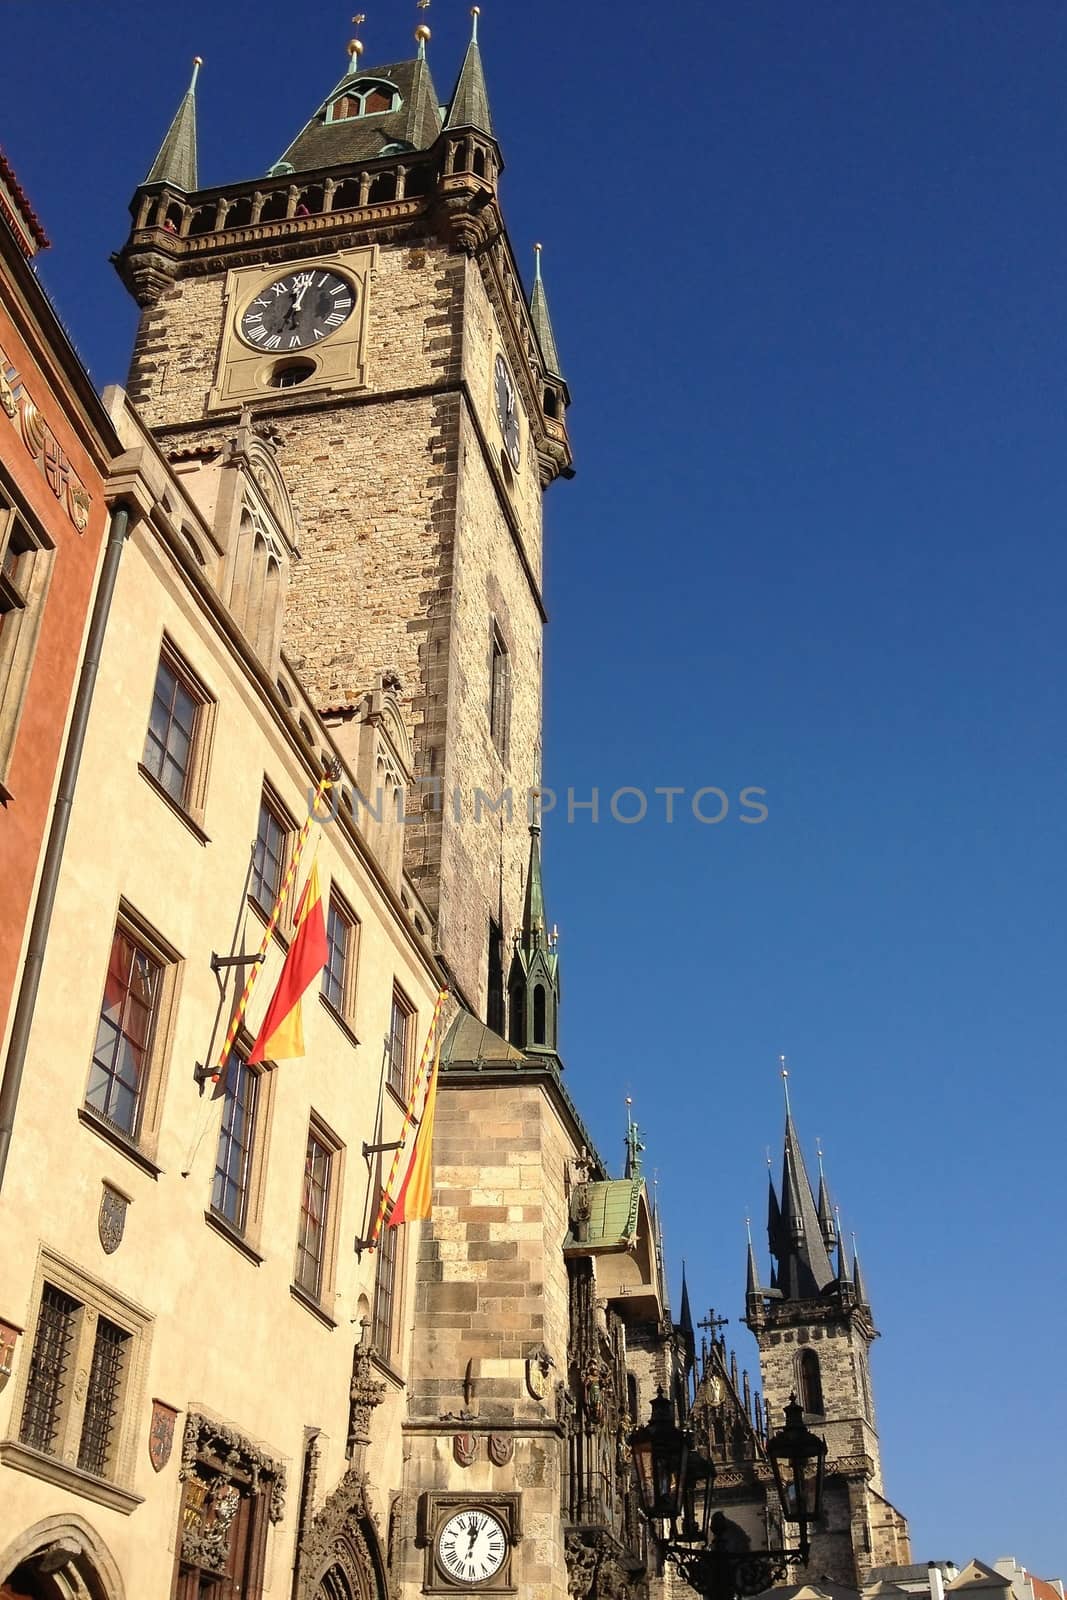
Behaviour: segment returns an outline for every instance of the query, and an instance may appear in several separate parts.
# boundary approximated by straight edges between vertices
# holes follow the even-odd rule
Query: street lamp
[[[694,1449],[691,1436],[674,1422],[672,1405],[660,1389],[652,1403],[649,1423],[635,1431],[630,1440],[641,1508],[663,1557],[674,1562],[685,1582],[700,1594],[722,1600],[755,1595],[787,1577],[790,1565],[807,1564],[810,1552],[809,1527],[818,1520],[821,1510],[826,1443],[805,1427],[795,1394],[785,1409],[786,1427],[769,1439],[767,1447],[784,1518],[800,1526],[797,1550],[758,1551],[729,1548],[730,1524],[721,1512],[714,1512],[714,1464]]]

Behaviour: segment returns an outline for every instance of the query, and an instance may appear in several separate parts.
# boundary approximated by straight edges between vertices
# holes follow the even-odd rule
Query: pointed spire
[[[481,8],[475,5],[472,9],[472,35],[452,99],[445,126],[450,129],[471,127],[495,139],[478,37],[478,20]]]
[[[752,1237],[750,1219],[746,1216],[747,1243],[748,1241],[746,1296],[759,1296],[761,1292],[758,1264]]]
[[[853,1267],[853,1285],[856,1297],[857,1303],[861,1305],[869,1305],[865,1284],[859,1257],[855,1233],[852,1237]]]
[[[531,316],[547,372],[551,376],[563,380],[561,365],[549,311],[542,274],[542,246],[539,242],[535,247],[535,279],[530,301]]]
[[[630,1180],[641,1177],[641,1155],[646,1147],[641,1140],[639,1127],[632,1117],[632,1097],[626,1096],[627,1116],[627,1132],[625,1140],[626,1154],[625,1177]]]
[[[194,192],[198,186],[195,90],[202,60],[198,55],[193,62],[193,71],[189,87],[180,104],[157,156],[145,180],[145,184],[166,183],[186,193]]]
[[[846,1246],[844,1235],[840,1228],[840,1215],[838,1210],[836,1214],[837,1228],[837,1245],[838,1249],[837,1280],[839,1286],[846,1286],[851,1289],[852,1285],[848,1264]]]
[[[816,1141],[819,1169],[818,1217],[825,1245],[828,1252],[832,1251],[837,1240],[834,1215],[823,1165],[823,1152],[820,1139]]]
[[[772,1245],[778,1264],[777,1281],[786,1299],[804,1299],[816,1297],[835,1279],[791,1110],[785,1057],[780,1057],[786,1103],[786,1117],[780,1213],[776,1247]]]
[[[531,846],[525,896],[521,943],[523,950],[531,951],[545,943],[545,910],[541,859],[539,842],[541,831],[539,823],[530,826]]]
[[[685,1260],[682,1262],[682,1281],[680,1302],[679,1327],[685,1339],[690,1367],[695,1359],[695,1329],[692,1317],[691,1308],[687,1285]]]

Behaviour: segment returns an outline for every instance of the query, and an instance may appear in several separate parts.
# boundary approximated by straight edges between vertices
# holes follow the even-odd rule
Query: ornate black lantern
[[[683,1486],[682,1521],[679,1538],[682,1542],[705,1545],[710,1543],[710,1525],[713,1509],[713,1489],[715,1474],[714,1464],[708,1458],[690,1448],[685,1481]]]
[[[672,1404],[661,1387],[651,1405],[650,1421],[631,1435],[630,1442],[642,1512],[652,1524],[668,1523],[672,1529],[681,1513],[688,1452],[688,1441],[684,1432],[674,1423]]]
[[[817,1521],[821,1513],[826,1443],[804,1426],[802,1409],[794,1393],[785,1409],[786,1426],[768,1441],[767,1447],[784,1517],[800,1525],[799,1547],[805,1560],[809,1551],[808,1527]]]

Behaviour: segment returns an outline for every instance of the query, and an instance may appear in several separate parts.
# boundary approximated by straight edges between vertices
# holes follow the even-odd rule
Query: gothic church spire
[[[531,842],[522,927],[518,935],[508,983],[510,1016],[509,1041],[529,1053],[556,1054],[558,1038],[559,974],[554,939],[547,931],[540,851],[540,825],[530,826]]]
[[[190,85],[179,106],[145,182],[147,184],[166,183],[186,193],[194,192],[198,186],[195,90],[202,60],[198,55],[194,60]]]
[[[535,279],[530,301],[530,312],[547,373],[563,382],[563,375],[543,281],[541,260],[542,246],[538,243],[535,247]]]
[[[478,20],[481,9],[475,5],[472,9],[472,35],[450,105],[445,126],[449,129],[472,128],[495,139],[482,59],[478,39]]]

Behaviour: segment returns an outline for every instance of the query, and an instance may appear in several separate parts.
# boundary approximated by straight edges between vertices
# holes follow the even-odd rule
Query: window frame
[[[260,804],[257,811],[254,853],[248,893],[248,903],[265,923],[269,918],[292,857],[296,837],[299,831],[291,813],[270,781],[265,778],[261,790]],[[283,834],[283,841],[276,891],[265,906],[257,896],[256,881],[258,870],[256,861],[260,839],[260,824],[264,810],[270,815]],[[284,907],[277,925],[280,930],[291,931],[291,920],[294,908],[291,895],[290,902]]]
[[[314,1109],[310,1114],[305,1145],[305,1161],[301,1176],[300,1203],[292,1288],[297,1297],[310,1303],[330,1318],[334,1302],[345,1147]],[[326,1155],[328,1166],[320,1237],[321,1245],[317,1265],[317,1280],[314,1288],[302,1279],[300,1273],[305,1206],[308,1152],[313,1140]]]
[[[391,1366],[399,1335],[401,1289],[403,1278],[401,1229],[389,1226],[388,1220],[393,1208],[389,1206],[379,1232],[375,1271],[371,1329],[371,1346],[381,1360]],[[384,1293],[388,1303],[388,1313],[383,1317],[382,1310],[384,1267],[388,1269],[388,1285]]]
[[[326,924],[327,942],[329,954],[320,985],[320,998],[328,1010],[351,1030],[354,1026],[356,1010],[356,995],[362,928],[361,920],[332,881],[327,906]],[[327,982],[333,978],[331,963],[333,948],[330,938],[331,919],[335,915],[346,924],[348,934],[339,989],[340,1005],[327,990]]]
[[[13,798],[7,784],[35,657],[54,561],[55,543],[24,506],[7,472],[0,472],[0,600],[16,595],[19,603],[3,607],[0,618],[14,618],[13,623],[0,624],[0,801]],[[18,587],[3,572],[4,561],[11,539],[17,534],[28,544],[22,558],[29,561]]]
[[[511,658],[507,643],[496,617],[491,620],[489,662],[489,733],[491,742],[501,761],[507,763],[509,748],[511,709]]]
[[[0,1443],[0,1461],[128,1514],[144,1498],[132,1491],[137,1472],[137,1446],[141,1431],[143,1401],[154,1320],[150,1313],[81,1271],[74,1263],[41,1247],[27,1318],[28,1356],[20,1363],[10,1415],[10,1437]],[[54,1431],[50,1449],[43,1449],[23,1439],[33,1363],[45,1293],[49,1287],[75,1302],[65,1371],[67,1376],[54,1403]],[[78,1375],[92,1373],[101,1320],[111,1324],[124,1336],[124,1354],[114,1396],[114,1416],[107,1433],[105,1473],[101,1475],[76,1464],[82,1453],[90,1396],[87,1383],[78,1383]]]
[[[121,899],[112,922],[112,933],[106,956],[104,981],[89,1054],[89,1065],[78,1118],[105,1137],[153,1160],[157,1151],[163,1097],[172,1051],[183,964],[183,957],[126,901]],[[159,985],[138,1093],[138,1107],[132,1132],[90,1103],[88,1095],[115,940],[119,933],[144,951],[161,968]]]
[[[169,635],[164,633],[159,650],[139,771],[167,804],[184,817],[202,827],[205,815],[208,777],[217,712],[217,700]],[[149,740],[152,736],[152,720],[160,671],[165,667],[194,702],[194,718],[182,796],[176,798],[147,762]]]
[[[220,1119],[217,1131],[210,1192],[205,1218],[209,1224],[244,1251],[257,1257],[263,1217],[266,1166],[273,1116],[275,1074],[264,1064],[249,1065],[247,1058],[253,1042],[244,1029],[231,1052],[217,1097],[220,1103]],[[241,1222],[237,1223],[215,1205],[215,1183],[219,1173],[218,1160],[227,1106],[230,1064],[235,1059],[240,1062],[244,1071],[252,1076],[255,1086],[255,1099],[243,1187],[243,1204]]]
[[[417,1009],[399,983],[394,979],[392,993],[388,1038],[388,1057],[386,1079],[389,1088],[404,1104],[411,1085],[417,1017]],[[403,1060],[398,1083],[394,1050],[396,1031],[394,1022],[398,1009],[405,1019],[405,1035],[403,1045]]]

